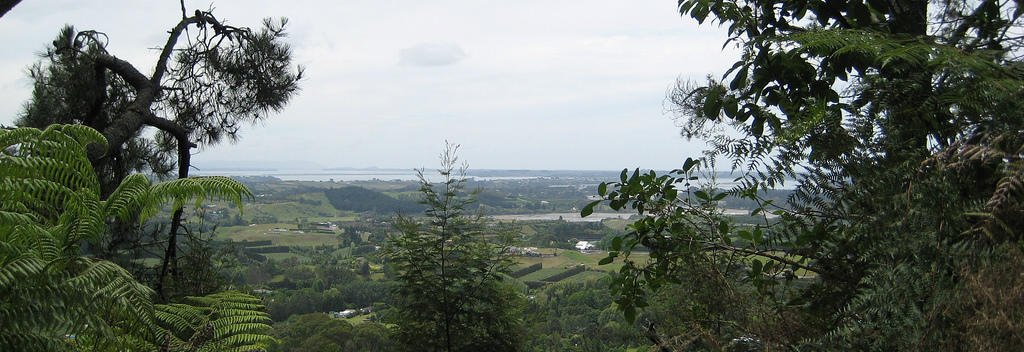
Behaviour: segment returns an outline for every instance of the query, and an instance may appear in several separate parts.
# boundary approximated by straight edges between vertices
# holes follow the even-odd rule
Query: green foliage
[[[268,309],[274,321],[283,321],[294,315],[318,312],[339,311],[346,309],[355,309],[369,307],[379,302],[389,303],[388,294],[394,287],[394,282],[388,282],[365,280],[361,280],[350,271],[340,276],[349,276],[349,279],[342,283],[336,284],[325,290],[318,291],[311,287],[294,290],[281,290],[274,297],[272,302],[268,303]]]
[[[169,200],[180,206],[191,198],[218,196],[239,201],[248,191],[230,179],[216,177],[151,186],[144,176],[130,176],[105,200],[100,199],[100,186],[86,156],[86,148],[91,144],[105,145],[105,139],[93,129],[76,125],[53,125],[44,130],[22,128],[0,132],[0,225],[0,345],[1,350],[64,351],[78,349],[101,350],[150,349],[161,344],[159,323],[164,317],[154,316],[153,291],[135,280],[127,271],[113,263],[81,255],[79,247],[85,241],[96,243],[107,234],[108,220],[153,213]],[[213,336],[211,341],[259,340],[258,334],[234,337],[235,333],[248,331],[222,321],[216,323],[230,330]],[[235,306],[239,309],[254,309],[250,306]]]
[[[260,299],[238,292],[228,291],[200,297],[187,297],[180,303],[155,305],[155,316],[160,326],[167,330],[157,340],[162,348],[179,351],[244,351],[261,350],[275,341],[265,333],[270,329],[270,317],[263,311],[263,306]]]
[[[29,73],[34,82],[33,95],[17,125],[40,128],[54,123],[87,125],[106,135],[125,135],[128,139],[112,141],[108,157],[97,163],[97,171],[105,180],[104,186],[114,186],[131,171],[151,171],[159,176],[173,172],[178,143],[205,145],[215,144],[225,139],[235,139],[241,127],[266,118],[268,112],[279,111],[297,91],[303,70],[292,68],[290,47],[284,42],[286,20],[274,21],[267,19],[256,29],[225,25],[210,12],[196,11],[194,16],[182,17],[170,32],[150,78],[142,75],[131,63],[120,61],[107,51],[108,35],[94,30],[77,31],[71,26],[63,27],[56,38],[41,55],[41,61],[30,68]],[[141,130],[146,125],[160,130],[156,138],[142,137]],[[140,108],[154,111],[147,116],[131,116]],[[133,127],[131,119],[144,120]]]
[[[340,188],[325,190],[324,193],[332,206],[339,210],[347,210],[359,212],[371,212],[386,215],[390,215],[395,213],[404,214],[417,213],[423,211],[424,207],[411,201],[406,201],[393,198],[380,192],[356,186],[348,186]]]
[[[183,8],[182,17],[170,30],[148,77],[132,64],[108,52],[109,36],[93,30],[81,31],[67,25],[41,55],[41,61],[29,70],[34,85],[33,94],[16,124],[41,128],[53,124],[78,124],[98,130],[107,140],[103,147],[95,146],[88,150],[91,164],[100,180],[100,197],[107,197],[118,186],[138,186],[140,182],[121,183],[132,172],[146,172],[160,179],[167,178],[176,167],[178,178],[188,178],[192,147],[215,144],[225,139],[235,139],[241,127],[264,119],[269,112],[280,111],[297,90],[302,71],[292,69],[290,48],[283,42],[285,21],[265,20],[260,30],[225,25],[208,10],[186,14]],[[202,270],[179,270],[178,259],[195,260],[208,250],[197,237],[188,235],[180,246],[178,240],[183,228],[181,210],[172,216],[166,245],[149,239],[162,231],[144,233],[129,220],[112,221],[109,239],[90,247],[90,251],[103,258],[112,260],[141,274],[144,266],[126,259],[159,251],[164,253],[155,286],[162,299],[177,294],[201,294],[207,291],[180,291],[208,278],[209,273]],[[188,180],[167,187],[204,191],[235,186],[227,185],[209,186],[220,180]],[[144,132],[149,126],[157,130],[151,138]],[[174,200],[176,208],[181,208],[180,200]],[[161,198],[160,191],[155,188],[154,195]]]
[[[398,331],[398,339],[411,350],[424,351],[472,351],[477,350],[512,351],[518,348],[520,322],[516,312],[520,298],[513,287],[503,281],[512,263],[505,249],[512,244],[511,232],[488,226],[479,215],[471,216],[464,213],[464,208],[474,201],[462,196],[465,168],[456,171],[455,147],[449,147],[442,156],[442,184],[436,185],[427,182],[420,171],[421,191],[428,221],[422,222],[406,217],[397,217],[395,227],[401,231],[401,235],[390,239],[383,256],[395,269],[398,284],[394,291]]]
[[[607,284],[607,278],[600,280],[591,280],[583,282],[575,282],[565,281],[549,284],[538,290],[534,291],[525,311],[528,332],[524,338],[522,349],[528,351],[623,351],[627,348],[642,346],[645,342],[640,330],[635,325],[625,321],[614,308],[613,298],[605,288]],[[640,351],[647,350],[641,347]]]
[[[389,329],[379,324],[370,322],[354,325],[348,323],[343,320],[332,319],[322,313],[311,313],[291,317],[287,321],[275,325],[274,333],[276,337],[280,339],[280,343],[271,347],[270,351],[274,352],[307,351],[322,351],[326,352],[339,351],[357,351],[376,352],[395,351],[400,347],[394,339]]]
[[[4,218],[0,226],[0,301],[0,350],[28,348],[57,351],[71,348],[75,341],[68,335],[82,336],[85,341],[97,340],[107,344],[122,343],[116,332],[121,328],[132,327],[151,305],[148,298],[152,291],[134,280],[125,270],[111,263],[80,256],[78,247],[82,240],[97,241],[106,232],[105,219],[111,215],[104,210],[117,207],[100,200],[98,182],[85,155],[85,147],[91,143],[104,143],[102,136],[89,128],[74,126],[53,126],[43,131],[26,128],[0,132],[0,198],[0,212]]]
[[[52,124],[82,124],[101,131],[115,122],[119,115],[125,112],[131,101],[131,86],[116,74],[97,68],[92,58],[105,53],[105,35],[95,31],[77,31],[73,26],[64,26],[52,43],[41,55],[41,60],[28,69],[28,73],[33,82],[32,98],[24,105],[24,111],[14,123],[19,126],[43,129]],[[174,151],[168,147],[160,145],[154,140],[138,135],[133,135],[120,150],[121,158],[110,158],[97,165],[95,174],[100,178],[104,193],[109,192],[130,172],[151,172],[157,175],[168,176],[174,169],[174,163],[168,154]]]
[[[526,246],[547,247],[555,247],[574,251],[576,242],[580,239],[585,239],[602,238],[614,232],[599,222],[570,222],[558,220],[559,221],[532,221],[522,226],[533,230],[531,234],[526,235],[521,244]]]
[[[534,264],[533,264],[523,268],[518,269],[510,274],[513,278],[520,278],[526,275],[542,269],[544,264],[539,262]]]
[[[567,278],[580,273],[586,271],[586,266],[582,265],[577,265],[573,267],[542,279],[541,281],[548,282],[558,282],[563,280]]]
[[[1010,2],[865,1],[861,2],[680,0],[679,12],[700,22],[710,19],[724,26],[743,55],[721,78],[709,78],[706,83],[681,82],[668,99],[683,127],[684,137],[706,139],[710,148],[702,159],[687,159],[682,168],[663,175],[623,171],[619,182],[599,186],[599,193],[612,209],[631,209],[644,216],[629,227],[629,233],[612,240],[607,261],[622,258],[624,265],[611,285],[620,308],[629,319],[649,304],[653,293],[676,288],[694,276],[723,284],[705,289],[723,292],[756,292],[759,305],[740,299],[721,301],[687,289],[689,312],[656,321],[670,335],[653,338],[666,349],[670,340],[708,348],[724,348],[729,339],[748,338],[756,349],[863,350],[956,350],[963,334],[958,327],[975,326],[954,312],[973,310],[964,300],[966,276],[981,264],[1001,267],[1002,253],[1022,240],[1024,123],[1021,113],[1020,42],[1011,33],[1019,30],[1020,11]],[[714,193],[714,184],[690,187],[701,169],[712,169],[723,159],[739,174],[738,186],[725,193],[760,204],[752,213],[764,221],[741,227],[724,219],[716,207],[727,195]],[[791,179],[797,180],[795,191],[786,204],[765,198],[763,191],[774,189]],[[1023,341],[992,334],[986,341],[1000,341],[999,349],[1014,349]],[[649,248],[651,262],[633,262],[629,256],[638,245]],[[1012,293],[1009,288],[983,287],[976,291]],[[1007,330],[1005,325],[993,330],[977,329],[978,335]]]

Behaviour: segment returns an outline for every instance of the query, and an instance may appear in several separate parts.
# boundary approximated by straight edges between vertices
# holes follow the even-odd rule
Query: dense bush
[[[374,306],[377,302],[389,303],[389,290],[395,284],[391,282],[362,280],[355,280],[342,285],[337,285],[322,292],[309,288],[293,289],[276,292],[273,300],[267,304],[267,308],[273,321],[283,321],[296,314],[336,311]]]
[[[323,313],[312,313],[290,317],[287,322],[275,324],[273,333],[280,343],[271,346],[270,352],[303,351],[392,351],[397,349],[389,329],[382,325],[371,322],[353,325],[343,320],[332,319]]]
[[[244,240],[240,242],[239,243],[244,247],[255,247],[268,246],[272,245],[272,241],[270,240],[266,240],[250,241]]]
[[[519,278],[534,272],[542,269],[543,267],[542,263],[538,262],[538,263],[519,269],[513,272],[511,276],[515,278]]]
[[[556,282],[560,281],[564,279],[580,273],[586,270],[586,266],[581,264],[571,268],[565,271],[558,273],[546,278],[542,279],[542,281],[549,282]]]
[[[360,212],[371,212],[386,215],[390,215],[396,213],[409,214],[422,212],[424,207],[416,202],[411,200],[401,200],[393,198],[383,193],[356,186],[349,186],[340,188],[325,190],[324,192],[332,206],[339,210],[344,210]]]
[[[536,281],[525,281],[526,286],[530,289],[535,289],[543,287],[548,282]]]
[[[272,246],[268,247],[247,248],[245,249],[247,252],[254,253],[286,253],[290,251],[290,247],[286,246]]]
[[[378,249],[377,246],[371,245],[362,245],[357,247],[353,248],[352,253],[353,256],[359,256],[374,252]]]

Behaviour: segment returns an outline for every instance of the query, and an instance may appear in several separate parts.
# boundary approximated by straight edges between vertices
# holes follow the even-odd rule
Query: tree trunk
[[[22,0],[0,0],[0,17],[2,17],[10,10]]]
[[[923,109],[920,105],[931,93],[933,73],[924,67],[901,67],[893,73],[887,74],[883,73],[887,79],[905,81],[904,86],[910,85],[917,86],[899,93],[902,104],[896,103],[891,113],[891,121],[894,133],[890,137],[889,153],[927,153],[927,140],[929,133],[937,122],[927,109]],[[916,38],[927,36],[927,13],[928,1],[918,0],[893,0],[890,4],[891,19],[888,26],[891,33]]]
[[[183,209],[179,208],[173,213],[172,220],[168,237],[168,245],[161,266],[161,271],[156,284],[156,288],[162,300],[166,302],[168,298],[166,292],[164,284],[169,272],[172,279],[176,286],[180,286],[181,279],[177,264],[177,256],[176,258],[178,232],[182,226],[183,216]],[[186,135],[177,136],[178,151],[178,178],[180,179],[188,177],[190,166],[190,151],[193,144],[186,139]]]

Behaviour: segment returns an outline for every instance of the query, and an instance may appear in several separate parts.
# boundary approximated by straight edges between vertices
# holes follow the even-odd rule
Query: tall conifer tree
[[[425,222],[406,216],[398,216],[396,226],[402,234],[391,239],[385,250],[385,259],[395,268],[398,284],[393,293],[398,317],[398,336],[411,351],[512,351],[517,350],[520,330],[518,311],[520,296],[505,280],[512,264],[508,249],[513,238],[510,232],[488,223],[479,215],[470,214],[468,208],[475,201],[464,194],[465,167],[457,168],[456,147],[449,146],[441,156],[442,166],[439,171],[442,181],[438,185],[427,181],[421,170],[419,174],[422,203],[427,206]]]

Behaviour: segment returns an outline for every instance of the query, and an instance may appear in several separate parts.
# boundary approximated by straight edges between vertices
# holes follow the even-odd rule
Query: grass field
[[[348,318],[340,318],[340,320],[343,320],[353,325],[356,325],[361,324],[367,321],[373,315],[371,314],[361,314],[363,315],[359,315]]]
[[[620,219],[607,219],[601,222],[607,227],[613,230],[620,231],[624,231],[627,225],[631,224],[634,220]]]
[[[519,263],[519,267],[523,267],[541,262],[545,269],[552,268],[568,268],[577,265],[582,264],[586,266],[591,270],[606,271],[616,271],[620,268],[622,264],[620,260],[606,265],[597,265],[601,258],[607,257],[607,252],[599,252],[586,254],[571,250],[558,249],[555,257],[516,257],[515,260]],[[638,262],[645,262],[648,256],[645,252],[635,252],[631,255],[631,259]],[[537,249],[542,253],[553,253],[556,249],[548,248]]]
[[[237,242],[245,240],[250,241],[271,240],[273,245],[298,246],[335,245],[339,242],[337,236],[333,234],[311,233],[273,232],[275,228],[288,229],[294,228],[294,224],[278,223],[270,224],[257,224],[250,226],[228,226],[218,228],[217,239],[225,239]]]
[[[258,203],[245,205],[243,209],[245,219],[251,219],[262,216],[272,216],[276,218],[280,221],[292,221],[298,218],[319,217],[329,217],[336,216],[340,213],[326,200],[322,193],[311,193],[309,194],[304,194],[302,198],[323,198],[320,205],[301,203],[297,201],[291,201],[277,202],[269,204]]]
[[[560,282],[585,282],[591,280],[597,280],[610,275],[606,272],[600,271],[588,271],[590,270],[568,277]]]
[[[607,265],[597,265],[598,261],[606,256],[606,252],[584,254],[577,251],[558,249],[556,256],[546,257],[517,257],[513,258],[519,263],[516,269],[539,263],[543,265],[542,269],[519,278],[520,281],[539,281],[566,270],[574,266],[582,264],[586,266],[588,270],[562,280],[562,282],[568,281],[579,282],[598,279],[607,276],[609,272],[618,271],[622,264],[620,260]],[[638,252],[631,255],[631,259],[642,263],[647,260],[647,253]],[[540,252],[549,254],[556,252],[554,248],[539,248]]]
[[[217,238],[239,242],[244,240],[251,241],[271,240],[273,246],[310,247],[320,245],[338,245],[338,235],[314,233],[274,232],[274,229],[290,229],[295,225],[284,223],[274,223],[272,224],[260,224],[249,226],[230,226],[218,228]],[[536,257],[513,257],[518,264],[513,270],[538,263],[542,263],[544,269],[527,275],[520,279],[528,281],[535,281],[580,264],[584,265],[590,270],[610,272],[618,270],[622,265],[620,260],[607,265],[598,265],[598,261],[606,256],[607,252],[599,252],[586,254],[573,250],[550,248],[539,248],[538,251],[544,254],[554,256]],[[268,258],[280,259],[295,256],[290,253],[267,253]],[[643,263],[646,259],[647,253],[637,252],[630,257],[635,261]],[[345,248],[338,250],[346,253],[337,253],[346,257],[350,255],[351,248]]]

